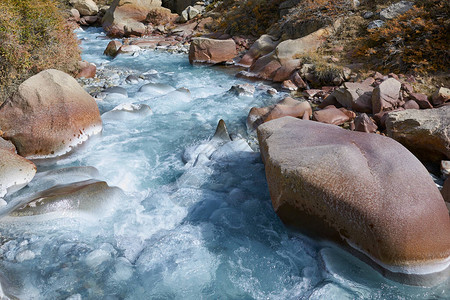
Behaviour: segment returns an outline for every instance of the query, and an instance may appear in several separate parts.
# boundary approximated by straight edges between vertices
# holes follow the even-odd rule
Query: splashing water
[[[430,288],[412,287],[389,281],[351,255],[329,243],[313,239],[291,231],[282,224],[272,209],[261,159],[242,139],[249,139],[244,125],[249,108],[274,103],[284,95],[273,98],[259,90],[252,96],[238,97],[226,92],[232,85],[244,82],[226,73],[226,69],[190,66],[185,55],[153,51],[143,52],[136,56],[120,56],[112,60],[102,54],[108,42],[97,28],[77,32],[82,41],[83,58],[98,65],[100,70],[110,75],[109,81],[125,89],[127,95],[107,92],[106,97],[97,99],[104,124],[103,133],[92,138],[72,153],[61,158],[36,161],[39,173],[28,187],[6,199],[9,204],[26,199],[58,184],[59,192],[70,190],[75,182],[82,188],[96,186],[95,191],[87,188],[78,193],[76,200],[64,194],[52,213],[4,217],[0,222],[0,267],[1,295],[23,299],[449,299],[450,289],[447,285]],[[208,142],[219,119],[224,119],[235,138],[232,142],[214,143]],[[125,81],[126,74],[134,74],[144,78],[130,83]],[[79,209],[71,209],[75,201]],[[92,81],[91,86],[104,84]]]

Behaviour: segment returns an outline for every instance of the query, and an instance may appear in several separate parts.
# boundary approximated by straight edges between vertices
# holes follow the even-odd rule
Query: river
[[[6,200],[33,195],[55,185],[72,185],[77,182],[92,182],[105,181],[110,187],[101,186],[100,192],[88,192],[68,201],[83,201],[88,204],[85,210],[57,209],[52,213],[34,216],[4,218],[0,224],[0,277],[4,294],[22,299],[450,299],[450,288],[445,284],[431,288],[412,287],[387,280],[367,265],[330,243],[302,235],[284,226],[272,209],[262,162],[255,146],[255,138],[247,133],[245,122],[250,107],[275,103],[283,97],[282,93],[272,97],[261,88],[252,96],[237,96],[227,92],[233,85],[246,82],[235,77],[224,67],[190,66],[186,55],[157,51],[140,52],[137,56],[119,56],[113,60],[101,54],[109,41],[100,29],[90,28],[76,33],[82,41],[82,57],[111,74],[111,82],[126,89],[128,95],[110,94],[97,100],[103,120],[103,132],[93,137],[70,153],[57,159],[35,160],[39,172],[30,185]],[[209,142],[220,118],[226,122],[234,142]],[[141,76],[145,79],[131,83],[124,82],[127,74]],[[145,92],[138,92],[142,85],[150,83],[163,84],[171,87],[154,85]]]

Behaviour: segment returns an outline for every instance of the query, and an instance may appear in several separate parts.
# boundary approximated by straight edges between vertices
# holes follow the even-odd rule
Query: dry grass
[[[80,59],[80,53],[76,37],[57,9],[57,3],[52,0],[1,0],[0,5],[0,46],[0,102],[2,102],[15,92],[19,84],[31,76],[43,70],[51,68],[59,69],[68,73],[73,73],[77,71],[77,63]]]

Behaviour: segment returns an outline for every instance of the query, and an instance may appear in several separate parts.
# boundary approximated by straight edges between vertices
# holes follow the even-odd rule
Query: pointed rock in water
[[[30,161],[16,154],[12,151],[0,148],[0,197],[2,197],[8,193],[10,194],[20,189],[26,185],[32,180],[35,175],[36,171],[36,166]]]
[[[9,213],[10,216],[17,217],[40,215],[55,212],[64,212],[76,210],[89,212],[98,211],[105,211],[102,207],[112,199],[121,193],[120,189],[116,187],[109,187],[105,181],[89,180],[78,182],[64,185],[58,185],[34,195],[26,204],[16,209]]]
[[[210,140],[215,141],[217,141],[215,140],[226,142],[231,141],[230,135],[229,134],[225,123],[224,120],[221,119],[218,124],[214,135],[212,139]]]

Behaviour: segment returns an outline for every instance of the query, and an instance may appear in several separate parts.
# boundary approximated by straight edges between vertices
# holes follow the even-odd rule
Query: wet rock
[[[134,55],[134,54],[139,52],[142,50],[139,46],[135,45],[122,45],[119,50],[118,53],[118,54],[129,55]]]
[[[395,18],[403,14],[412,8],[414,4],[414,2],[408,1],[401,1],[396,3],[395,3],[384,9],[380,12],[380,17],[385,20],[390,20]]]
[[[232,62],[233,58],[237,55],[235,42],[231,39],[225,40],[217,40],[206,38],[194,38],[191,43],[189,51],[189,62],[192,64],[199,63],[203,63],[214,64],[221,63]]]
[[[128,97],[128,93],[126,89],[121,87],[115,86],[114,87],[110,87],[102,91],[107,94],[117,94],[122,95],[126,97]]]
[[[120,189],[115,187],[109,187],[105,181],[90,180],[85,181],[55,186],[47,190],[41,192],[29,199],[26,204],[9,213],[13,217],[19,217],[40,215],[55,212],[68,212],[73,210],[88,212],[104,212],[103,207],[113,198],[122,193]]]
[[[313,114],[313,119],[319,122],[329,124],[337,125],[341,125],[345,123],[346,122],[350,121],[351,118],[346,113],[339,109],[338,109],[332,105],[330,105],[321,110],[315,111]]]
[[[345,82],[342,87],[339,88],[332,92],[331,96],[334,96],[340,104],[348,109],[352,109],[355,111],[363,113],[372,113],[372,94],[374,89],[371,85],[366,82],[360,83]]]
[[[112,110],[102,114],[102,119],[105,121],[113,120],[111,121],[124,120],[131,120],[145,118],[152,115],[153,113],[151,109],[148,105],[144,104],[139,104],[125,103],[127,104],[122,104],[116,107]]]
[[[363,113],[355,118],[354,124],[355,126],[355,131],[365,132],[370,133],[374,133],[377,131],[378,127],[375,123],[367,114]]]
[[[80,70],[78,74],[77,73],[76,78],[93,78],[95,77],[97,68],[96,68],[95,64],[90,63],[86,61],[81,61],[77,63]]]
[[[432,268],[450,258],[450,218],[442,197],[424,166],[400,144],[389,138],[383,136],[345,130],[331,125],[285,117],[261,125],[258,129],[258,136],[268,184],[274,210],[286,224],[297,226],[303,230],[345,243],[367,255],[380,267],[384,268],[383,273],[390,277],[413,284],[420,284],[429,280],[445,280],[448,275],[448,269],[435,275],[440,278],[420,276],[420,272],[429,266],[432,271],[439,272],[443,269]],[[409,172],[404,172],[407,165]]]
[[[125,80],[126,83],[131,84],[138,84],[139,82],[139,78],[135,75],[129,75]]]
[[[160,83],[150,83],[143,85],[139,90],[139,92],[158,95],[163,95],[167,94],[176,90],[175,88],[169,85]]]
[[[0,145],[0,198],[7,194],[11,194],[27,185],[31,181],[35,175],[36,171],[36,166],[30,161],[14,153],[15,147],[12,152],[9,144],[6,149],[1,146],[5,144],[2,142]]]
[[[440,108],[425,110],[408,110],[397,112],[390,112],[386,120],[387,135],[400,142],[407,148],[417,156],[427,161],[440,161],[450,158],[450,106],[445,106]]]
[[[373,90],[372,97],[372,111],[374,114],[378,113],[382,111],[389,111],[397,108],[401,106],[400,103],[400,95],[401,83],[397,80],[393,78],[388,78],[380,84]]]
[[[290,97],[287,97],[275,105],[270,106],[261,108],[254,107],[251,109],[247,118],[247,128],[250,130],[256,129],[262,123],[287,116],[297,117],[309,120],[312,114],[312,109],[310,103],[306,101],[299,101],[294,99]]]
[[[290,80],[284,80],[282,84],[282,88],[290,91],[295,91],[299,88]]]
[[[253,96],[253,95],[255,91],[255,86],[247,83],[243,84],[241,84],[235,85],[230,88],[229,92],[237,96]]]
[[[64,153],[90,136],[101,131],[102,125],[98,107],[94,99],[69,75],[57,70],[50,69],[42,72],[28,79],[20,85],[17,93],[0,107],[0,129],[4,132],[3,137],[12,141],[17,148],[18,153],[23,156],[51,156]]]
[[[431,98],[433,106],[436,106],[434,107],[441,105],[450,100],[450,89],[441,87],[433,94]]]
[[[161,0],[114,0],[102,19],[102,26],[109,35],[114,37],[133,36],[131,35],[142,36],[147,32],[147,28],[143,23],[152,9],[161,7]]]
[[[114,40],[109,42],[106,49],[105,48],[104,54],[108,56],[115,57],[118,53],[118,52],[122,45],[123,44],[119,41]]]
[[[77,10],[78,10],[81,16],[94,16],[98,14],[99,10],[97,6],[93,0],[70,0],[70,4]]]

